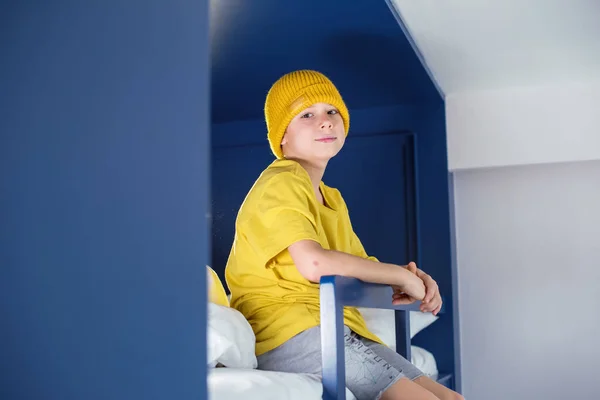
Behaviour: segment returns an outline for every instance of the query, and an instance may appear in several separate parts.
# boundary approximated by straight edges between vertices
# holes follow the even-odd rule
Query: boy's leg
[[[416,399],[423,400],[441,400],[431,392],[412,381],[406,378],[402,378],[396,382],[383,393],[380,398],[382,400],[412,400]]]
[[[361,337],[352,332],[346,327],[345,332],[346,384],[358,400],[366,399],[401,400],[440,400],[433,393],[415,383],[414,379],[423,374],[409,362],[392,364],[387,360],[364,343]]]
[[[417,369],[411,368],[407,365],[404,371],[400,371],[374,352],[345,326],[344,332],[345,350],[346,386],[358,400],[371,400],[375,399],[396,400],[438,400],[432,393],[411,381],[420,374]],[[320,327],[315,327],[299,334],[277,348],[258,357],[258,369],[300,373],[309,373],[321,375],[321,358]]]
[[[321,375],[322,370],[320,336],[320,327],[317,326],[304,331],[293,337],[278,347],[257,357],[258,365],[258,369],[284,372],[316,374]]]
[[[433,393],[441,400],[464,400],[464,397],[458,393],[453,391],[429,378],[425,376],[422,376],[414,380],[415,383]]]
[[[419,373],[417,377],[415,372],[409,373],[414,377],[412,382],[418,386],[425,389],[433,394],[440,400],[465,400],[461,395],[425,376]],[[361,339],[367,346],[397,369],[402,369],[412,371],[413,367],[416,371],[416,368],[411,363],[391,349],[386,346],[380,344],[361,337]]]

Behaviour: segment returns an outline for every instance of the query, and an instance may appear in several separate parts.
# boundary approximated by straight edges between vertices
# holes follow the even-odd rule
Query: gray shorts
[[[355,333],[345,326],[344,331],[346,378],[346,386],[358,400],[368,400],[379,399],[382,393],[398,380],[403,377],[413,380],[424,374],[408,361],[390,348],[365,338]],[[307,373],[321,375],[322,369],[320,327],[317,326],[300,333],[278,347],[257,357],[259,369],[297,373]]]

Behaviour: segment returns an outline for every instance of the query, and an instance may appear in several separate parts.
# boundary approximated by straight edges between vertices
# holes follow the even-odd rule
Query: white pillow
[[[368,329],[379,338],[389,347],[395,350],[396,346],[395,321],[395,315],[394,310],[367,308],[358,308],[366,323]],[[409,314],[410,335],[411,339],[422,330],[429,326],[439,318],[431,313],[423,313],[419,311],[410,311]]]
[[[435,316],[429,312],[425,313],[418,311],[410,311],[410,331],[411,339],[417,334],[421,331],[426,328],[438,319],[439,317]]]
[[[257,368],[257,360],[255,354],[255,336],[250,325],[240,312],[232,308],[208,302],[208,329],[207,336],[208,340],[207,363],[208,367],[214,367],[218,364],[232,368],[242,368],[253,369]]]
[[[427,376],[433,380],[437,380],[439,374],[436,361],[432,353],[420,347],[415,346],[411,346],[411,363],[414,365]]]

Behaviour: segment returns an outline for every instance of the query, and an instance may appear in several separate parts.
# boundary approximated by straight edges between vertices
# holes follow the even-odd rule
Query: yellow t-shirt
[[[207,277],[208,297],[208,301],[219,305],[228,307],[230,306],[228,298],[224,288],[217,274],[212,268],[207,265]]]
[[[319,284],[310,282],[302,276],[295,266],[287,249],[291,244],[304,239],[317,241],[325,249],[333,249],[366,258],[377,259],[368,256],[352,228],[346,204],[338,190],[327,186],[321,182],[320,187],[327,207],[318,202],[308,174],[297,162],[289,160],[275,160],[259,177],[244,200],[237,217],[235,238],[225,271],[226,281],[231,293],[231,306],[241,312],[249,322],[256,334],[256,354],[259,355],[277,347],[300,332],[320,324],[319,293]],[[383,343],[369,331],[359,311],[353,307],[344,307],[344,323],[361,336]]]

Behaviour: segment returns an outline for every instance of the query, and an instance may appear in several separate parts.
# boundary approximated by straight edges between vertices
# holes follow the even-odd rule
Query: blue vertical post
[[[409,311],[405,310],[395,310],[395,321],[396,343],[396,352],[402,356],[406,359],[410,361],[411,357],[411,347],[410,328],[410,324]]]
[[[343,308],[338,290],[335,284],[335,276],[328,276],[321,279],[320,288],[320,306],[321,328],[322,354],[322,361],[323,369],[322,373],[323,387],[323,400],[345,400],[345,361],[343,335],[344,326],[343,315]],[[336,360],[335,364],[328,362],[330,360]]]

